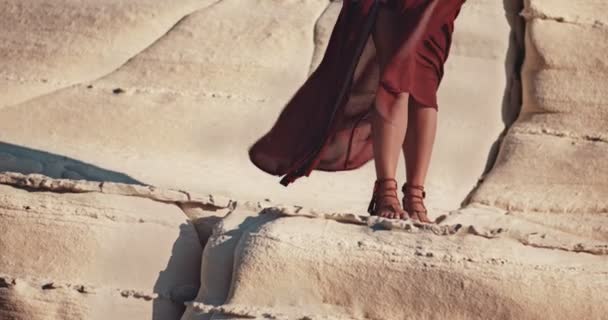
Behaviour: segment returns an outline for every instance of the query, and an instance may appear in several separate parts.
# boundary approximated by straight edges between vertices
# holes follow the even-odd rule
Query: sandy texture
[[[278,178],[263,173],[249,162],[246,149],[273,124],[280,110],[321,58],[341,3],[324,0],[296,1],[260,1],[224,0],[191,12],[168,31],[153,33],[159,38],[140,52],[131,51],[129,61],[120,66],[115,65],[104,75],[87,71],[94,62],[70,59],[71,68],[82,68],[82,74],[99,76],[79,80],[78,84],[25,102],[0,109],[0,141],[11,145],[0,145],[0,169],[28,173],[41,173],[52,177],[104,181],[145,183],[161,187],[228,196],[237,195],[239,199],[256,201],[268,198],[275,202],[291,203],[322,208],[364,210],[371,195],[374,177],[372,163],[357,171],[338,173],[314,172],[311,177],[285,188],[278,183]],[[455,30],[455,40],[440,93],[440,125],[428,183],[428,206],[443,211],[456,207],[474,186],[492,157],[490,150],[504,128],[501,109],[508,108],[503,103],[512,79],[504,75],[515,67],[508,56],[513,54],[509,23],[503,5],[494,1],[475,1],[466,4]],[[98,35],[108,37],[115,34],[100,27]],[[87,48],[91,44],[73,41],[73,47]],[[404,180],[404,166],[400,163],[399,180]],[[29,63],[33,68],[40,63],[33,59]]]
[[[53,179],[39,175],[1,174],[2,195],[0,199],[3,234],[0,285],[0,315],[9,319],[102,319],[109,315],[117,319],[143,318],[177,319],[181,313],[179,305],[184,302],[188,307],[182,319],[391,319],[395,318],[508,319],[536,319],[542,315],[555,319],[566,319],[577,316],[587,319],[601,319],[604,314],[608,275],[608,215],[552,214],[550,224],[543,214],[515,213],[497,208],[475,205],[438,217],[437,226],[360,215],[356,212],[336,212],[292,206],[277,206],[268,202],[248,203],[220,197],[195,195],[187,192],[122,184]],[[208,229],[199,229],[200,241],[178,207],[196,224],[213,224],[212,234],[208,242]],[[205,242],[200,273],[200,291],[193,301],[199,279],[197,275],[201,240]],[[165,247],[167,254],[158,253]]]
[[[201,268],[203,283],[195,304],[191,304],[183,319],[235,319],[241,317],[300,319],[350,318],[361,319],[445,319],[569,319],[573,318],[602,319],[608,310],[602,302],[608,298],[608,213],[605,207],[607,175],[601,161],[606,155],[602,145],[605,125],[600,96],[606,88],[601,72],[606,64],[602,52],[605,24],[595,11],[602,13],[603,3],[590,1],[581,4],[529,1],[522,13],[528,23],[526,34],[514,15],[521,7],[514,3],[506,3],[507,19],[512,25],[511,46],[521,51],[525,35],[526,55],[524,61],[516,54],[506,57],[515,67],[523,62],[523,109],[518,116],[521,90],[518,73],[508,73],[501,120],[508,126],[517,118],[497,150],[497,163],[468,200],[470,206],[439,217],[440,227],[431,227],[360,217],[354,213],[324,213],[303,208],[267,210],[257,215],[233,211],[215,231],[205,249],[205,256],[212,261],[225,256],[226,264],[234,266],[231,275],[224,270],[223,277],[213,278],[214,268]],[[484,2],[469,7],[471,14],[481,14]],[[455,48],[471,48],[466,37],[455,43]],[[509,210],[481,206],[475,203],[493,204]],[[597,43],[597,50],[590,53],[588,43]],[[325,35],[325,29],[317,28],[319,36]]]
[[[381,219],[371,219],[351,214],[336,214],[311,211],[305,208],[270,208],[260,211],[235,210],[222,221],[205,247],[202,272],[202,286],[196,301],[182,319],[222,319],[240,316],[252,316],[264,319],[264,314],[271,314],[280,319],[405,319],[536,319],[542,317],[553,319],[568,319],[572,318],[601,319],[607,311],[604,301],[608,287],[608,233],[604,229],[601,240],[595,240],[586,233],[570,233],[529,221],[526,217],[490,207],[475,206],[453,212],[438,226],[431,227],[401,222],[402,228],[387,228]],[[232,270],[220,269],[219,265],[234,266]],[[434,231],[442,228],[453,232],[439,233]],[[607,225],[608,218],[604,217],[600,224]]]
[[[608,167],[605,160],[608,153],[608,93],[607,79],[608,61],[604,53],[608,47],[608,6],[605,2],[588,0],[575,2],[559,1],[528,0],[523,14],[527,21],[525,38],[526,54],[522,77],[524,86],[522,111],[518,119],[510,130],[502,145],[501,152],[491,173],[473,196],[473,201],[504,207],[519,211],[604,213],[608,211]]]
[[[73,189],[84,193],[71,193],[59,180],[44,187],[40,177],[33,176],[25,179],[34,182],[29,186],[30,192],[0,184],[0,319],[170,319],[178,317],[183,311],[183,302],[192,299],[199,287],[199,267],[202,247],[195,229],[177,206],[139,197],[122,196],[92,191],[85,183]],[[3,176],[2,182],[7,183],[10,177]]]
[[[167,31],[181,18],[193,11],[211,4],[212,0],[195,1],[191,0],[180,0],[169,3],[147,0],[128,2],[112,0],[101,1],[89,0],[65,0],[61,1],[43,0],[32,1],[10,0],[1,0],[0,26],[3,30],[0,34],[0,54],[3,58],[0,62],[0,108],[12,105],[79,83],[93,80],[111,72],[148,46]]]
[[[372,191],[373,163],[356,171],[337,173],[316,172],[286,189],[248,162],[246,149],[273,124],[284,104],[320,61],[341,3],[327,0],[265,0],[175,1],[171,2],[92,0],[30,1],[0,0],[0,40],[0,161],[0,319],[150,319],[159,320],[244,319],[603,319],[608,312],[608,167],[604,164],[607,153],[607,4],[601,0],[467,1],[457,22],[452,50],[439,94],[440,124],[427,184],[428,202],[437,226],[362,216]],[[397,177],[403,182],[403,165]]]

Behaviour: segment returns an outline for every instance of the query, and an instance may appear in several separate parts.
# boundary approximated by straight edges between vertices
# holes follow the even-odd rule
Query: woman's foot
[[[402,219],[407,217],[407,213],[402,208],[397,193],[398,184],[396,180],[388,178],[386,179],[380,179],[376,180],[372,197],[368,209],[368,214],[393,219]]]
[[[423,199],[425,198],[426,194],[423,186],[419,185],[408,185],[406,182],[402,187],[402,191],[404,195],[402,202],[403,207],[411,219],[417,220],[424,223],[433,223],[428,217],[428,212],[424,204]]]

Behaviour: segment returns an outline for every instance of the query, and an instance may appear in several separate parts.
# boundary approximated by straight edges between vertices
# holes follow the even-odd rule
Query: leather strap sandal
[[[397,193],[398,184],[395,179],[387,178],[383,179],[378,179],[375,181],[373,193],[371,200],[368,207],[368,213],[371,215],[394,219],[405,218],[407,217],[407,213],[401,207]]]
[[[427,196],[423,186],[419,185],[408,185],[406,181],[401,190],[404,194],[402,201],[402,205],[405,210],[411,219],[417,220],[424,223],[433,223],[428,217],[428,211],[425,206],[423,200]],[[421,195],[413,192],[413,188],[421,191]],[[417,205],[418,208],[413,207]],[[422,209],[421,211],[420,206]]]

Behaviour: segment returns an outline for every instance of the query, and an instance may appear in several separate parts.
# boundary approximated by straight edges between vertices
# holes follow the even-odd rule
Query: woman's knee
[[[406,113],[408,108],[409,94],[406,92],[390,93],[380,87],[376,94],[375,105],[375,111],[385,120],[391,122],[395,119],[395,116],[399,114]]]
[[[438,110],[438,106],[436,105],[432,105],[423,103],[419,101],[412,96],[410,96],[409,99],[409,110],[413,112],[418,110],[429,111],[433,111],[437,112]]]

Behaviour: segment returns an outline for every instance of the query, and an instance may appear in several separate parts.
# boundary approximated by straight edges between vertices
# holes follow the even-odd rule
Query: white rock
[[[35,193],[0,185],[0,275],[4,278],[16,279],[16,285],[0,286],[0,319],[139,319],[160,316],[164,319],[178,319],[183,311],[183,304],[170,301],[172,291],[185,285],[198,287],[200,258],[202,249],[196,232],[178,207],[142,198],[110,195],[98,193],[62,194],[39,191]]]

